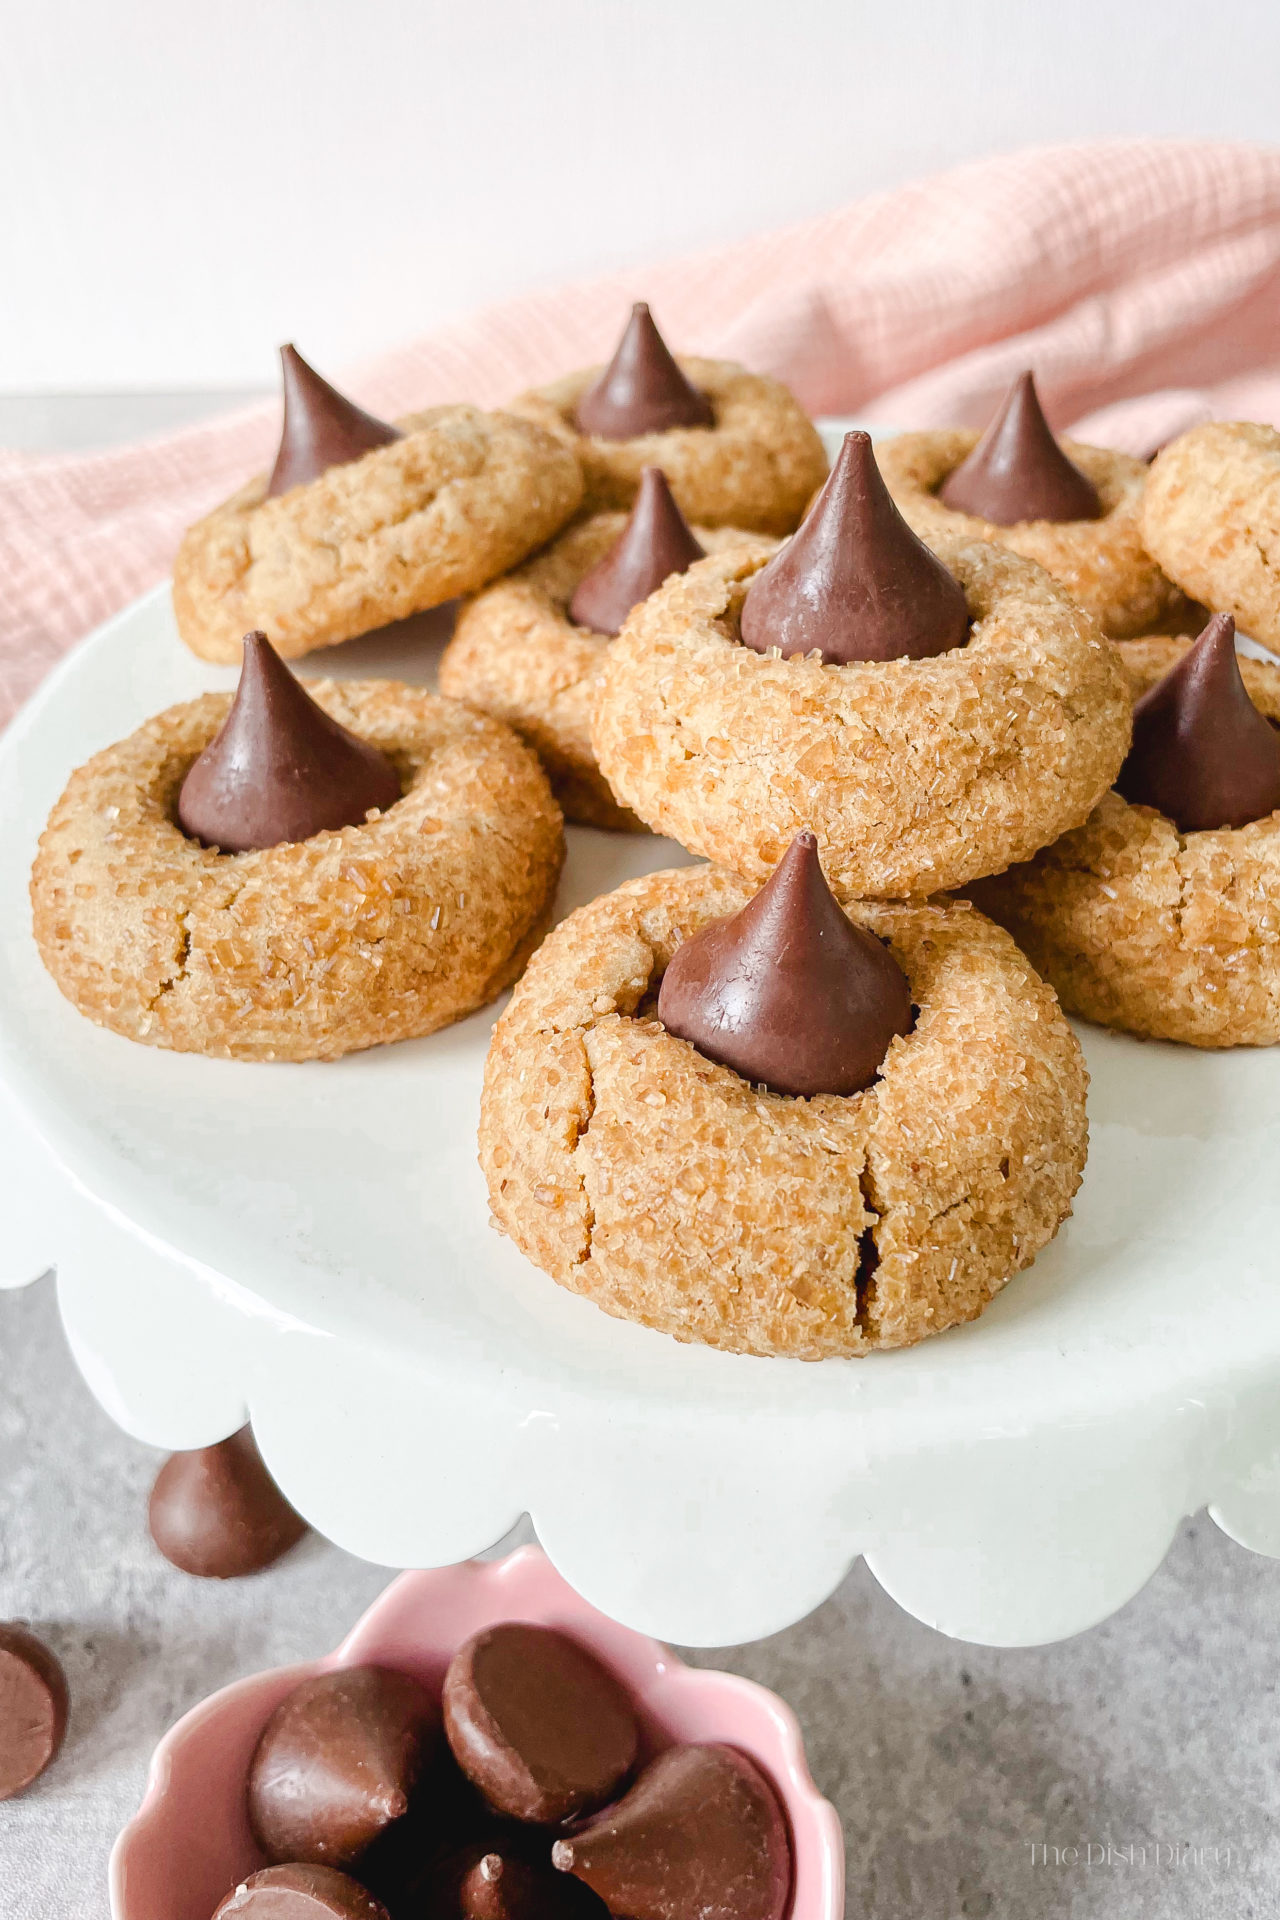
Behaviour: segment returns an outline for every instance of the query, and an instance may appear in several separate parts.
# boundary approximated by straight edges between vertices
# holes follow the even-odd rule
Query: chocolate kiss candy
[[[404,437],[398,429],[361,410],[324,380],[289,344],[280,349],[283,387],[283,416],[280,446],[266,492],[269,499],[315,479],[331,467],[355,461],[369,451]]]
[[[0,1802],[18,1795],[33,1783],[56,1758],[64,1739],[68,1710],[68,1693],[65,1677],[56,1656],[27,1628],[17,1623],[0,1623]]]
[[[633,608],[647,599],[670,575],[682,573],[705,553],[687,524],[660,468],[645,467],[634,505],[616,543],[580,582],[568,606],[570,620],[601,634],[617,635]]]
[[[213,1920],[391,1920],[386,1908],[351,1877],[331,1868],[316,1864],[294,1863],[269,1867],[252,1875],[223,1899],[213,1915]]]
[[[785,657],[819,651],[824,663],[934,656],[966,643],[970,618],[963,589],[942,562],[919,540],[899,513],[881,477],[867,432],[848,432],[833,469],[797,533],[753,579],[741,612],[742,643],[762,654],[778,647]]]
[[[232,706],[220,730],[190,768],[178,798],[178,822],[186,834],[225,853],[239,853],[307,839],[316,833],[362,823],[371,809],[388,810],[402,795],[400,779],[383,753],[333,720],[309,696],[260,631],[245,635],[240,680]]]
[[[715,417],[707,396],[689,382],[666,346],[645,303],[636,303],[611,362],[594,384],[578,399],[575,420],[580,432],[610,440],[622,440],[682,427],[711,427]]]
[[[770,879],[738,914],[712,922],[678,948],[662,977],[657,1012],[668,1031],[750,1081],[788,1095],[854,1094],[875,1080],[893,1036],[909,1033],[913,1019],[909,982],[880,940],[848,920],[826,884],[812,832],[797,835]]]
[[[791,1854],[785,1817],[772,1786],[754,1763],[731,1747],[714,1744],[672,1747],[648,1765],[624,1798],[570,1838],[558,1840],[552,1850],[553,1865],[584,1880],[604,1901],[617,1920],[781,1920],[791,1894]]]
[[[1037,396],[1032,373],[1028,370],[1018,377],[979,442],[941,486],[938,496],[945,506],[1003,526],[1034,520],[1061,522],[1098,519],[1103,511],[1093,484],[1065,454],[1051,432]]]
[[[348,1868],[406,1811],[423,1769],[438,1716],[427,1690],[407,1674],[374,1666],[340,1669],[300,1683],[282,1702],[265,1726],[250,1766],[247,1788],[248,1817],[256,1839],[271,1861],[308,1862]]]
[[[490,1850],[477,1860],[462,1877],[458,1892],[458,1907],[464,1920],[585,1920],[585,1916],[597,1913],[605,1920],[604,1911],[586,1889],[564,1880],[546,1864],[535,1864],[501,1851]],[[567,1887],[586,1895],[587,1906],[564,1898]]]
[[[585,1648],[555,1629],[510,1621],[481,1631],[459,1649],[447,1671],[442,1692],[446,1738],[460,1767],[495,1809],[519,1820],[552,1825],[601,1806],[614,1795],[634,1764],[639,1736],[634,1710],[622,1686]]]
[[[275,1562],[307,1532],[307,1524],[282,1495],[262,1460],[248,1425],[224,1441],[205,1448],[172,1454],[157,1476],[150,1497],[148,1519],[151,1536],[163,1556],[186,1573],[208,1578],[232,1578],[253,1573]]]
[[[1235,624],[1231,615],[1215,614],[1183,658],[1138,700],[1134,710],[1132,747],[1114,784],[1129,802],[1158,808],[1184,833],[1244,826],[1280,809],[1280,736],[1250,700],[1240,672],[1234,644]]]

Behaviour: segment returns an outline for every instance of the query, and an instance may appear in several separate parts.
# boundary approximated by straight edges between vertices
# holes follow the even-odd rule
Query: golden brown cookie
[[[440,691],[510,724],[540,755],[567,820],[609,829],[646,832],[643,821],[616,801],[596,762],[589,738],[594,704],[610,640],[570,621],[567,608],[576,586],[617,540],[627,518],[622,512],[608,512],[579,522],[523,567],[465,603],[439,667]],[[693,530],[708,552],[721,552],[754,537],[735,530],[698,527]]]
[[[150,1045],[241,1059],[319,1059],[431,1032],[489,1002],[518,974],[546,922],[563,855],[561,818],[535,757],[509,730],[450,701],[398,683],[317,681],[307,689],[327,713],[386,753],[404,781],[403,798],[362,824],[249,853],[223,855],[186,836],[174,821],[181,781],[228,713],[231,696],[212,693],[166,710],[74,772],[43,833],[31,883],[35,935],[43,960],[66,998],[98,1024]]]
[[[1280,432],[1270,426],[1245,422],[1215,422],[1197,426],[1165,446],[1152,466],[1142,512],[1143,538],[1168,574],[1185,592],[1217,612],[1231,612],[1243,632],[1280,654]]]
[[[647,876],[589,904],[557,927],[533,959],[494,1031],[486,1072],[479,1140],[495,1223],[547,1274],[612,1313],[688,1340],[742,1352],[813,1359],[907,1345],[977,1315],[1012,1275],[1030,1263],[1067,1216],[1086,1156],[1085,1073],[1078,1047],[1054,999],[1007,937],[964,903],[855,907],[849,916],[884,938],[907,974],[918,1011],[913,1032],[892,1042],[879,1080],[861,1094],[798,1099],[759,1090],[665,1031],[652,1012],[660,979],[675,949],[710,920],[740,910],[753,890],[719,868],[697,867]]]
[[[185,534],[174,564],[173,600],[179,632],[192,651],[210,660],[237,662],[244,631],[263,628],[286,659],[348,639],[474,590],[522,559],[564,525],[582,500],[582,476],[570,447],[526,420],[461,405],[430,409],[397,422],[404,436],[273,498],[266,497],[267,476],[259,475]]]
[[[1067,1011],[1106,1026],[1206,1048],[1273,1044],[1280,1039],[1280,813],[1239,828],[1184,833],[1152,807],[1131,805],[1115,790],[1106,794],[1088,820],[1027,863],[969,889],[977,904],[1010,931],[1058,993]],[[1171,637],[1126,642],[1120,650],[1135,699],[1183,657],[1191,642]],[[1280,669],[1241,657],[1240,672],[1255,707],[1280,724]]]
[[[816,658],[762,656],[737,643],[740,612],[750,580],[770,556],[761,542],[709,557],[664,586],[638,609],[609,651],[591,736],[599,763],[614,792],[655,830],[757,882],[767,877],[798,830],[816,831],[828,881],[842,900],[929,894],[1010,865],[1084,820],[1116,775],[1130,740],[1129,701],[1114,650],[1089,619],[1038,566],[999,547],[937,534],[931,544],[964,587],[974,622],[968,644],[932,658],[823,664]]]
[[[645,466],[661,467],[686,518],[707,527],[741,527],[779,536],[794,530],[828,466],[818,430],[780,381],[748,371],[734,363],[681,356],[677,362],[690,381],[709,397],[715,416],[713,427],[675,428],[618,442],[580,434],[573,423],[576,404],[602,371],[597,367],[579,371],[515,399],[509,408],[559,436],[577,455],[585,476],[584,512],[629,507]]]
[[[990,541],[1037,562],[1115,638],[1150,632],[1174,601],[1174,589],[1144,545],[1140,516],[1147,469],[1143,462],[1119,452],[1062,440],[1062,449],[1095,487],[1104,509],[1100,519],[1059,522],[1040,520],[1004,526],[945,507],[936,497],[937,489],[976,445],[981,435],[963,428],[898,434],[877,442],[876,453],[882,475],[901,512],[918,534],[934,547],[942,536]]]

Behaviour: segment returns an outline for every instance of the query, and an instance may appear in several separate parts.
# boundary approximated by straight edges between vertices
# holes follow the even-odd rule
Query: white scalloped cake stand
[[[490,1229],[473,1140],[491,1011],[431,1038],[317,1065],[236,1064],[151,1050],[97,1029],[63,1001],[42,969],[29,930],[26,876],[40,825],[72,766],[171,702],[234,679],[185,653],[159,591],[103,627],[64,663],[0,743],[0,1279],[19,1285],[56,1264],[62,1312],[78,1362],[102,1403],[128,1431],[170,1449],[212,1443],[251,1416],[265,1456],[290,1497],[318,1528],[357,1553],[399,1567],[447,1564],[488,1546],[527,1509],[550,1556],[581,1594],[623,1623],[684,1643],[735,1644],[780,1629],[822,1601],[859,1553],[905,1609],[953,1635],[1002,1645],[1050,1641],[1095,1623],[1128,1599],[1158,1565],[1180,1516],[1205,1505],[1238,1541],[1280,1555],[1280,1061],[1267,1052],[1203,1055],[1084,1029],[1091,1075],[1092,1156],[1074,1217],[1056,1242],[976,1323],[905,1353],[817,1365],[726,1356],[615,1321],[553,1285]],[[573,829],[562,907],[683,856],[670,843]],[[428,619],[330,652],[316,669],[427,678],[439,646]]]

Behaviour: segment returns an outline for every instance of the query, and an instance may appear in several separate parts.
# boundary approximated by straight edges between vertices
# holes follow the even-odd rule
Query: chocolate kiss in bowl
[[[777,647],[784,657],[818,652],[825,664],[935,656],[965,644],[970,620],[964,592],[957,580],[906,524],[889,494],[876,464],[869,433],[848,432],[832,471],[798,531],[753,579],[741,611],[741,642],[762,655]]]
[[[660,467],[645,467],[634,505],[616,542],[580,582],[568,606],[570,620],[603,635],[617,635],[632,609],[648,598],[670,575],[684,572],[705,553],[685,520]]]
[[[1280,809],[1280,736],[1253,704],[1243,683],[1234,643],[1235,625],[1232,615],[1216,613],[1179,662],[1138,700],[1134,710],[1132,747],[1114,784],[1129,802],[1158,808],[1183,832],[1241,827]]]
[[[576,407],[575,421],[580,432],[609,440],[623,440],[682,427],[711,427],[715,417],[708,397],[688,380],[669,351],[645,303],[636,303],[612,360],[594,384],[583,393]]]
[[[280,348],[283,390],[283,415],[281,441],[265,495],[272,498],[315,479],[330,468],[355,461],[373,449],[403,438],[399,430],[363,411],[323,379],[290,344]]]
[[[776,1793],[755,1763],[732,1747],[713,1744],[673,1747],[652,1760],[623,1799],[568,1838],[554,1842],[553,1865],[580,1878],[602,1898],[617,1920],[782,1920],[790,1895],[792,1868],[787,1826]]]
[[[266,1724],[251,1761],[247,1785],[247,1808],[253,1835],[271,1862],[303,1862],[349,1868],[405,1814],[436,1741],[439,1715],[430,1693],[408,1674],[375,1666],[344,1668],[304,1681],[285,1697]]]
[[[239,853],[307,839],[315,833],[362,823],[371,809],[388,810],[402,795],[400,779],[383,753],[339,724],[312,700],[261,632],[245,635],[240,683],[224,725],[190,768],[178,797],[178,822],[186,834],[225,853]]]
[[[813,833],[799,833],[767,883],[738,914],[711,923],[677,949],[662,978],[657,1015],[671,1034],[688,1041],[705,1056],[778,1093],[804,1096],[857,1093],[875,1080],[893,1037],[910,1032],[913,1016],[909,984],[899,965],[877,937],[850,922],[826,885]]]
[[[462,1920],[609,1920],[608,1911],[582,1882],[555,1873],[545,1852],[537,1862],[520,1858],[509,1851],[492,1849],[482,1854],[462,1876],[458,1889],[456,1904]]]
[[[253,1874],[227,1895],[214,1912],[213,1920],[391,1920],[386,1907],[350,1877],[334,1869],[314,1864],[293,1863],[273,1866]]]
[[[941,486],[938,497],[945,506],[1005,526],[1035,520],[1062,522],[1098,519],[1102,513],[1101,501],[1090,479],[1066,456],[1052,433],[1039,401],[1030,369],[1017,378],[981,439]]]
[[[529,1623],[505,1622],[478,1632],[456,1652],[442,1684],[444,1723],[449,1746],[461,1770],[494,1809],[517,1820],[550,1826],[601,1806],[617,1792],[634,1765],[639,1735],[635,1712],[620,1682],[583,1646],[558,1630]]]

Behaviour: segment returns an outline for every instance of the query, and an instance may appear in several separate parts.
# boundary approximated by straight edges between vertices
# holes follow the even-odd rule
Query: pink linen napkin
[[[455,399],[496,406],[522,388],[607,356],[633,298],[647,297],[675,350],[734,358],[783,378],[811,410],[900,427],[982,423],[1015,373],[1032,365],[1054,426],[1142,454],[1199,419],[1245,416],[1280,424],[1280,149],[1226,143],[1123,141],[1035,150],[976,162],[778,231],[708,253],[505,302],[354,370],[323,368],[363,404],[385,415]],[[279,409],[268,402],[147,444],[93,455],[49,458],[0,451],[0,725],[74,639],[166,574],[183,528],[270,461]]]

